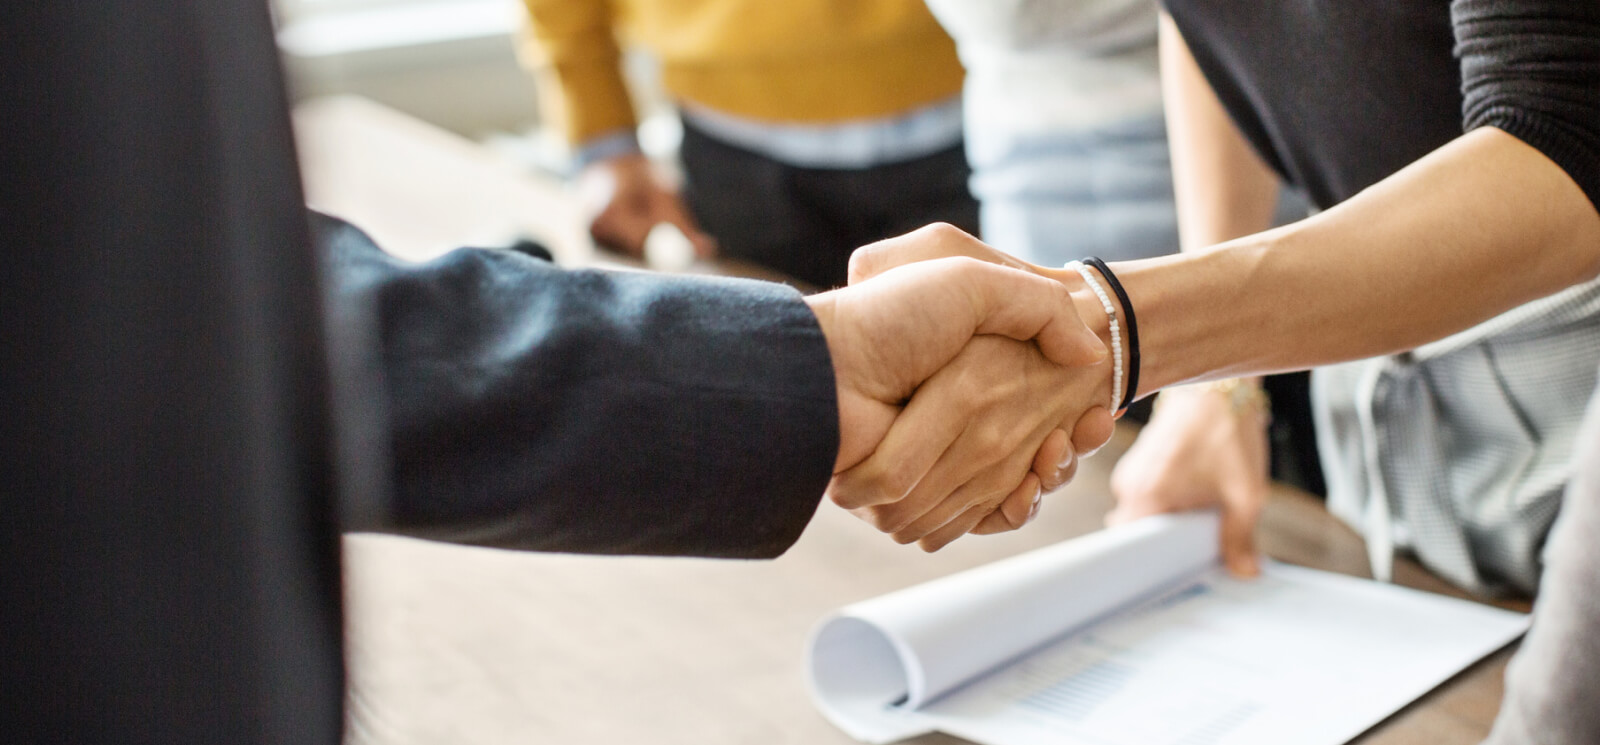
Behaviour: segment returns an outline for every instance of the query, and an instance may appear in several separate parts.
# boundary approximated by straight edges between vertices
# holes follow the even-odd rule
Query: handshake
[[[1071,480],[1078,460],[1103,446],[1113,432],[1113,386],[1110,344],[1084,322],[1106,320],[1098,300],[1072,288],[948,225],[934,225],[857,250],[850,262],[850,286],[806,298],[824,332],[835,369],[841,444],[827,496],[903,544],[915,541],[931,552],[968,533],[994,533],[1020,528],[1037,514],[1042,494]]]

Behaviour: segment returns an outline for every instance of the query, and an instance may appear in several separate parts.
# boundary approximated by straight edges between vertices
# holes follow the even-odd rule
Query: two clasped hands
[[[901,543],[917,542],[924,550],[937,550],[965,534],[1002,532],[1022,527],[1038,513],[1041,494],[1072,479],[1079,459],[1105,445],[1114,430],[1112,407],[1125,393],[1114,390],[1109,322],[1102,305],[1075,271],[1034,267],[991,248],[954,227],[935,225],[859,249],[850,262],[850,286],[809,297],[832,354],[839,400],[840,447],[828,496]]]

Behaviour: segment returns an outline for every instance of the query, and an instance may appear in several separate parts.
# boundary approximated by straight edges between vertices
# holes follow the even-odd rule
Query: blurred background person
[[[542,109],[572,144],[579,187],[592,215],[591,234],[602,245],[640,256],[649,230],[661,223],[676,225],[703,256],[717,254],[756,262],[822,288],[844,283],[849,252],[861,245],[940,220],[977,232],[977,205],[967,189],[969,170],[963,153],[960,95],[963,73],[953,44],[920,0],[525,0],[532,23],[525,57],[539,76]],[[682,115],[683,195],[641,153],[635,133],[638,118],[622,72],[622,48],[637,46],[658,58],[662,84]]]
[[[1178,236],[1158,70],[1155,3],[1142,0],[927,0],[930,9],[955,39],[967,72],[965,118],[967,153],[974,172],[970,187],[980,201],[982,237],[987,243],[1035,263],[1054,266],[1092,254],[1112,261],[1143,258],[1176,252]]]

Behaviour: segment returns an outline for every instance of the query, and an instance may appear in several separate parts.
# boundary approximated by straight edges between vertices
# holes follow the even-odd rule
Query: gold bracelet
[[[1231,378],[1179,386],[1168,390],[1175,392],[1186,391],[1198,393],[1211,392],[1222,394],[1229,401],[1231,412],[1236,415],[1247,412],[1259,414],[1271,422],[1271,404],[1270,397],[1260,385],[1240,378]],[[1156,400],[1155,408],[1159,409],[1166,392]]]

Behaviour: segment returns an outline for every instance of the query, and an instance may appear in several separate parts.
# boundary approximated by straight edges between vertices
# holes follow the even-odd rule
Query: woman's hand
[[[925,550],[935,550],[969,531],[982,534],[1017,529],[1037,515],[1040,495],[1071,480],[1079,458],[1091,454],[1109,440],[1115,426],[1109,411],[1109,364],[1079,368],[1041,367],[1037,350],[1022,344],[996,345],[994,340],[978,344],[917,390],[900,421],[868,460],[836,477],[828,492],[834,501],[905,542],[918,541]],[[1052,272],[1002,253],[951,226],[934,224],[902,237],[860,248],[851,259],[850,279],[852,286],[906,264],[962,256],[1017,269],[1059,281],[1070,288],[1078,279],[1075,273]],[[1096,303],[1083,311],[1103,315]]]
[[[1163,393],[1161,406],[1113,471],[1110,484],[1118,505],[1106,520],[1113,525],[1153,514],[1220,506],[1222,514],[1221,550],[1226,567],[1237,576],[1253,576],[1259,573],[1259,561],[1255,543],[1255,529],[1268,493],[1268,416],[1262,405],[1239,405],[1228,393],[1214,388],[1177,388]]]
[[[989,336],[975,338],[950,364],[919,387],[875,451],[860,464],[837,475],[829,487],[829,497],[902,543],[918,541],[924,550],[934,551],[970,531],[995,532],[1021,527],[1036,514],[1039,494],[1071,479],[1079,456],[1099,448],[1110,436],[1113,424],[1104,404],[1109,394],[1109,366],[1105,361],[1076,367],[1059,366],[1045,358],[1034,344]]]

